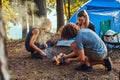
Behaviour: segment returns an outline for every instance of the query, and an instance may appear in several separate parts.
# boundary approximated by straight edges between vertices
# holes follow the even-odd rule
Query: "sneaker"
[[[111,71],[112,69],[112,62],[109,56],[107,59],[104,59],[105,64],[104,65],[106,69],[107,67],[107,71]]]
[[[32,53],[31,52],[31,57],[37,59],[39,59],[43,60],[43,57],[38,53],[34,53],[36,54]]]
[[[85,64],[83,64],[78,67],[74,69],[78,71],[91,72],[93,70],[92,66],[88,66]]]

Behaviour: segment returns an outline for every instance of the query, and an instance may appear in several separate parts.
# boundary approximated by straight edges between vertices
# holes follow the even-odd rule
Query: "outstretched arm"
[[[71,62],[74,61],[79,62],[83,61],[81,62],[85,61],[85,59],[84,50],[78,50],[77,53],[77,57],[75,58],[69,58]]]
[[[77,55],[73,52],[69,53],[68,55],[64,54],[63,55],[64,58],[71,58]]]
[[[32,32],[33,35],[30,41],[30,45],[34,50],[35,48],[35,51],[40,53],[42,56],[46,56],[46,54],[39,48],[34,44],[36,40],[39,33],[39,30],[38,29],[34,29]]]
[[[70,54],[67,55],[63,54],[63,57],[68,59],[66,61],[67,63],[70,63],[70,62],[81,62],[85,60],[85,56],[84,56],[84,50],[79,50],[78,53],[71,52]],[[75,58],[72,57],[76,56]],[[76,55],[77,55],[77,56]]]

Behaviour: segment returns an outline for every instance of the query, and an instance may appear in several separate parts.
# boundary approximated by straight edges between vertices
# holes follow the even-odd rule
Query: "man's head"
[[[63,29],[62,31],[61,38],[64,39],[68,39],[72,38],[76,36],[79,29],[79,28],[76,24],[72,23],[68,23],[70,24],[66,24]]]
[[[87,12],[85,10],[81,10],[78,14],[77,17],[78,15],[78,25],[81,26],[82,24],[86,24],[89,20],[89,18]]]

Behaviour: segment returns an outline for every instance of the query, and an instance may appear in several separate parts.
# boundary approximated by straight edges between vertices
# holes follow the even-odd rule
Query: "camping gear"
[[[120,1],[118,0],[108,0],[110,1],[106,0],[89,0],[89,1],[79,8],[69,20],[69,22],[72,22],[77,23],[77,16],[78,12],[80,12],[82,10],[86,10],[89,16],[90,21],[95,25],[95,30],[97,34],[98,34],[101,38],[104,33],[101,33],[101,28],[104,28],[105,31],[105,29],[108,30],[108,28],[109,28],[114,31],[116,32],[120,32]]]
[[[120,1],[118,0],[108,0],[110,1],[106,0],[90,0],[87,2],[77,10],[69,20],[68,22],[69,22],[77,23],[77,16],[78,12],[80,12],[82,10],[86,10],[88,14],[90,20],[95,26],[95,30],[98,35],[103,39],[103,35],[105,37],[109,36],[108,37],[110,36],[104,34],[109,30],[109,29],[115,31],[117,33],[120,33]],[[109,42],[105,41],[106,44],[108,48],[110,47],[107,45],[112,45],[109,50],[111,50],[107,52],[112,53],[113,53],[113,49],[114,51],[118,51],[120,50],[115,50],[116,49],[120,49],[120,42]],[[114,34],[116,35],[118,34]]]
[[[110,30],[108,30],[103,36],[102,38],[106,45],[109,50],[109,54],[113,53],[113,51],[118,51],[119,54],[120,46],[120,33],[117,33]],[[116,50],[117,49],[119,50]]]

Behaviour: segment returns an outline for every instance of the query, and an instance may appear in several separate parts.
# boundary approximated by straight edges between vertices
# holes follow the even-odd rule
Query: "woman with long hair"
[[[78,16],[78,22],[76,24],[81,28],[79,29],[87,28],[92,30],[95,31],[95,27],[93,23],[91,22],[90,22],[88,14],[86,11],[87,10],[82,10],[78,13],[77,18]]]
[[[25,42],[25,46],[27,51],[31,52],[31,54],[32,58],[43,59],[43,57],[47,56],[46,55],[44,51],[42,49],[46,48],[50,46],[53,46],[54,44],[54,42],[50,41],[51,36],[50,38],[49,34],[50,36],[50,32],[52,25],[51,21],[47,18],[45,17],[43,17],[39,19],[36,19],[36,23],[35,27],[32,28],[27,35]]]

